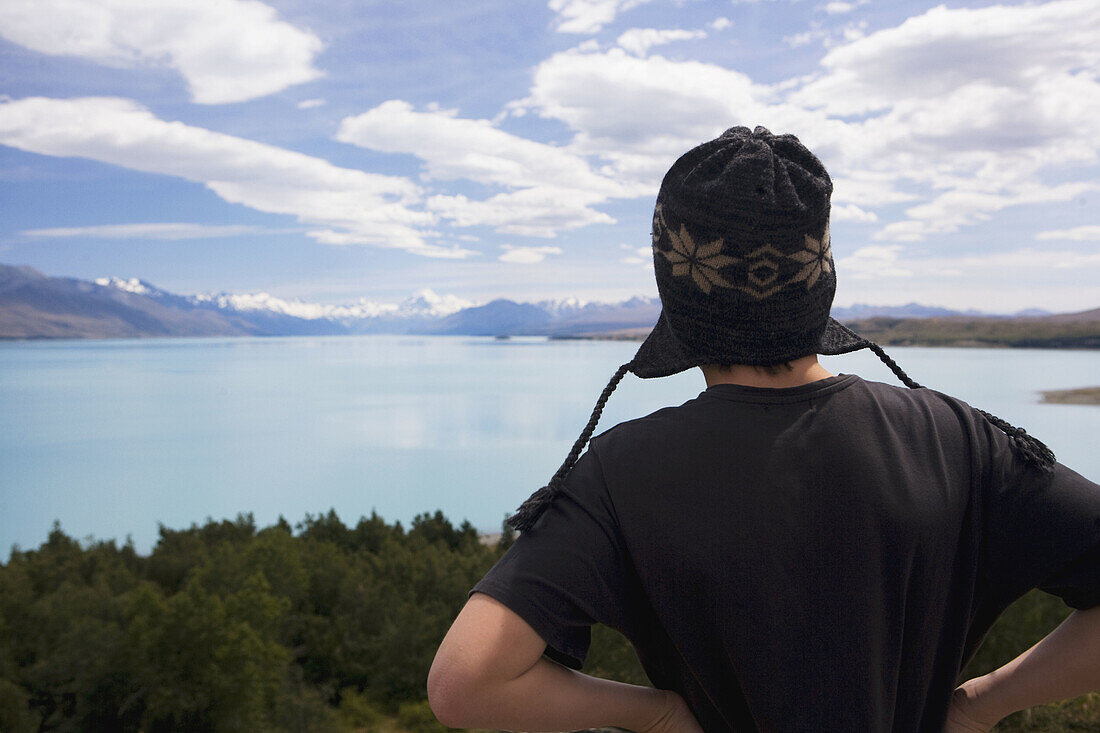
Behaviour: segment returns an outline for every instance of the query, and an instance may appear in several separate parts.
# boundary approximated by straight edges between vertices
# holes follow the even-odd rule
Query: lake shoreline
[[[1094,333],[1091,328],[1075,334],[1029,334],[1025,336],[1014,334],[1010,337],[992,338],[957,337],[932,331],[900,334],[893,334],[875,329],[861,329],[858,324],[851,326],[861,335],[883,346],[912,346],[916,347],[986,349],[992,348],[1037,349],[1063,351],[1091,351],[1100,350],[1100,328]],[[550,335],[550,340],[636,341],[641,343],[649,334],[651,329],[624,329],[616,331]]]

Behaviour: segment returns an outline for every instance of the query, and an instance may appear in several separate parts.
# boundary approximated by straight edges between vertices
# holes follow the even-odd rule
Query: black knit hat
[[[654,268],[662,309],[656,324],[631,361],[620,366],[598,400],[589,421],[564,462],[547,485],[536,491],[507,522],[516,530],[528,530],[555,495],[590,438],[608,397],[628,370],[643,378],[664,377],[706,364],[773,365],[813,354],[836,355],[867,348],[875,352],[908,388],[921,388],[877,345],[829,317],[836,284],[830,245],[829,220],[832,183],[822,163],[792,135],[774,135],[764,128],[735,127],[682,155],[665,175],[656,201],[652,233]],[[1043,443],[995,416],[982,412],[987,419],[1010,436],[1022,457],[1046,469],[1053,465],[1054,455]]]
[[[781,363],[813,353],[840,354],[866,347],[869,343],[828,316],[836,287],[830,244],[829,220],[832,183],[821,162],[792,135],[775,136],[763,128],[736,127],[683,155],[666,174],[657,197],[652,230],[655,275],[663,308],[657,324],[636,355],[631,371],[643,378],[666,376],[707,363],[767,365]]]

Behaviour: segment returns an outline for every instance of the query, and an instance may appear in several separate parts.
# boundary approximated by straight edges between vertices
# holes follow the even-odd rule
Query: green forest
[[[494,545],[486,545],[467,521],[456,527],[440,512],[419,514],[406,530],[399,521],[390,524],[374,513],[349,527],[332,510],[292,526],[284,520],[260,529],[250,514],[180,530],[160,527],[158,541],[149,556],[138,554],[131,543],[74,540],[55,524],[46,542],[35,550],[14,550],[0,570],[0,731],[359,731],[387,733],[441,731],[425,700],[426,676],[436,649],[471,588],[515,539],[507,530]],[[1059,623],[1070,611],[1056,598],[1034,591],[1017,602],[996,624],[966,675],[980,674],[1018,654]],[[1095,730],[1100,717],[1100,694],[1013,715],[996,730]],[[631,646],[617,633],[597,625],[585,672],[641,684],[648,684]]]

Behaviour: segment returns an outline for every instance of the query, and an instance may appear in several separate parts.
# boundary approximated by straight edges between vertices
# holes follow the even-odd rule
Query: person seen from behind
[[[477,584],[440,646],[428,676],[428,700],[439,721],[452,727],[526,731],[563,731],[614,726],[641,733],[750,731],[925,732],[989,731],[1002,717],[1024,708],[1100,690],[1100,487],[1061,464],[1042,442],[995,416],[913,381],[881,348],[829,317],[836,284],[829,234],[831,181],[820,161],[793,136],[735,127],[679,157],[662,181],[653,218],[654,267],[662,308],[657,324],[629,363],[619,366],[561,469],[508,520],[520,537]],[[1008,665],[958,686],[959,676],[995,620],[1015,600],[1037,586],[1076,609],[1054,632]],[[699,367],[708,386],[697,397],[592,435],[607,399],[627,371],[648,380]],[[594,622],[619,630],[636,649],[652,689],[581,674]],[[879,356],[905,388],[826,371],[817,358],[867,348]]]

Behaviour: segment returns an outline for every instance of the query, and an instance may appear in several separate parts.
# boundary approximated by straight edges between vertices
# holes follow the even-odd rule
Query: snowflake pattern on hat
[[[654,252],[662,255],[672,266],[672,275],[676,277],[690,276],[694,283],[704,294],[709,295],[715,286],[740,290],[758,299],[769,297],[788,285],[804,281],[807,290],[811,289],[822,275],[833,271],[828,223],[822,236],[819,240],[808,234],[804,235],[804,248],[791,253],[784,253],[769,245],[759,247],[740,258],[723,253],[724,238],[699,245],[683,223],[678,233],[669,227],[664,219],[662,208],[659,203],[655,210],[652,235]],[[738,282],[731,282],[719,270],[730,265],[743,265],[744,278]],[[781,265],[786,258],[803,266],[787,280],[780,279]],[[666,233],[671,246],[670,250],[660,249],[659,242]]]
[[[832,263],[829,227],[826,225],[825,232],[820,240],[813,238],[809,234],[805,235],[805,242],[806,248],[790,255],[791,259],[806,264],[794,277],[792,282],[806,281],[807,289],[811,288],[822,274],[832,272],[833,263]]]
[[[723,240],[719,239],[704,245],[696,244],[685,226],[681,225],[679,235],[669,229],[668,234],[673,248],[669,251],[658,250],[672,263],[672,271],[674,276],[690,275],[695,283],[705,294],[709,294],[714,285],[729,288],[735,287],[719,273],[719,268],[735,263],[737,259],[721,253]]]

